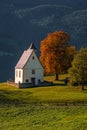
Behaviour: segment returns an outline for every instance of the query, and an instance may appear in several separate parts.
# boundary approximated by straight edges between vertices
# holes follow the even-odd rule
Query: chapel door
[[[35,85],[35,78],[31,78],[31,83]]]

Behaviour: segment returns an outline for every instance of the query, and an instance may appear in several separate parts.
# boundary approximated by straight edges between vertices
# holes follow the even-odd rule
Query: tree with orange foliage
[[[56,80],[58,80],[58,74],[64,70],[64,67],[68,66],[70,64],[67,64],[69,60],[67,59],[67,55],[69,51],[69,47],[68,43],[69,39],[69,35],[66,33],[62,31],[58,31],[48,34],[46,38],[41,41],[40,51],[41,51],[40,59],[44,67],[45,71],[46,74],[55,73],[56,75]]]

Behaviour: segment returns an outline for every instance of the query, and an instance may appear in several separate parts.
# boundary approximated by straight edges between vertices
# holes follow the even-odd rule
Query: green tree
[[[56,80],[58,80],[58,74],[64,71],[64,69],[68,69],[66,68],[70,67],[70,63],[72,60],[73,54],[70,50],[70,48],[68,44],[69,39],[69,35],[66,33],[62,31],[58,31],[48,34],[46,38],[41,41],[40,51],[41,51],[40,59],[44,67],[45,71],[46,74],[55,73],[56,75]],[[74,48],[73,47],[71,48],[72,52],[73,52]],[[71,59],[70,56],[70,55],[72,55]]]
[[[82,90],[84,90],[84,84],[86,80],[87,82],[87,48],[81,48],[80,50],[75,57],[72,63],[72,67],[69,69],[70,81],[72,84],[76,82],[77,83],[82,85]]]

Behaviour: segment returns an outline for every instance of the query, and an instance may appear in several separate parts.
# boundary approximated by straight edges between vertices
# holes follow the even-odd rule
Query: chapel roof
[[[17,69],[22,69],[25,65],[29,59],[31,55],[35,49],[36,48],[34,44],[35,43],[31,43],[30,47],[28,48],[30,49],[25,50],[19,60],[15,67]]]
[[[36,48],[34,44],[35,43],[31,43],[30,47],[29,48],[29,49],[33,49],[36,50]]]

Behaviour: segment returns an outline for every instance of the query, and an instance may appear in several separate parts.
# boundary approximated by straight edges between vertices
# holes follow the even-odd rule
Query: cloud
[[[11,53],[0,51],[0,56],[15,56],[13,55],[15,54]]]

